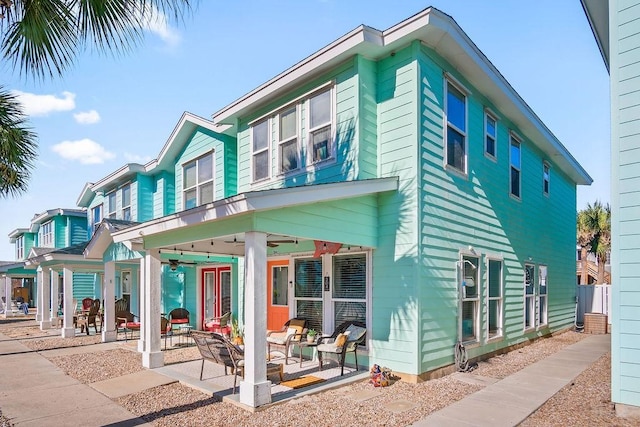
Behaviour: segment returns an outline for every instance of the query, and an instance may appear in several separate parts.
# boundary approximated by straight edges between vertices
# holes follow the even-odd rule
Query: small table
[[[309,347],[313,348],[313,351],[312,360],[315,360],[317,354],[317,350],[316,348],[318,344],[317,341],[309,342],[305,340],[301,340],[300,342],[296,343],[298,345],[299,349],[299,355],[300,367],[302,367],[302,356],[303,348],[305,347]]]
[[[191,335],[192,326],[187,324],[183,325],[180,325],[179,328],[180,333],[179,334],[179,345],[189,345],[189,343],[188,339]],[[187,336],[186,341],[183,342],[184,336]]]

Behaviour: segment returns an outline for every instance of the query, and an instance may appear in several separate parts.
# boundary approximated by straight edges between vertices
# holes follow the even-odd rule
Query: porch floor
[[[281,384],[278,374],[269,376],[268,380],[272,381],[271,389],[272,403],[281,402],[330,389],[354,382],[365,380],[369,378],[369,374],[365,367],[359,366],[360,370],[356,371],[355,366],[345,365],[344,376],[340,376],[340,368],[336,360],[325,360],[323,371],[319,370],[317,360],[303,359],[301,367],[297,353],[293,357],[289,357],[289,363],[284,366],[285,358],[280,353],[272,352],[271,363],[284,364],[283,380],[287,381],[305,376],[311,376],[323,379],[324,381],[311,385],[295,389]],[[242,378],[238,376],[236,394],[232,394],[234,376],[230,371],[225,375],[224,366],[208,361],[204,362],[203,380],[200,381],[201,360],[194,360],[186,362],[171,364],[152,370],[208,394],[214,394],[226,400],[237,403],[239,398],[238,391]]]

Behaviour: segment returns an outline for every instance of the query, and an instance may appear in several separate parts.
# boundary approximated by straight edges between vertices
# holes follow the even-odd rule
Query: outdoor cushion
[[[335,340],[334,345],[337,347],[341,347],[346,343],[348,336],[347,334],[342,333],[337,335]]]
[[[189,323],[189,319],[185,318],[179,318],[175,319],[171,319],[171,323],[174,324],[182,324]]]
[[[300,334],[303,333],[304,326],[306,321],[305,320],[297,319],[291,319],[289,323],[289,329],[294,328],[296,329],[296,333]]]
[[[328,343],[324,344],[319,344],[317,347],[317,351],[320,352],[334,353],[338,354],[342,352],[342,347],[339,347],[334,344],[336,343]]]
[[[352,324],[350,325],[349,325],[345,331],[345,333],[348,333],[348,341],[356,341],[360,339],[366,332],[366,329]]]

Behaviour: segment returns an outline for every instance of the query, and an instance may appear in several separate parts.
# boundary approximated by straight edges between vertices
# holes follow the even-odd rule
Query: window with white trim
[[[549,165],[545,162],[543,164],[543,194],[547,195],[549,194],[550,182],[550,169]]]
[[[487,298],[488,330],[488,339],[492,339],[503,336],[503,309],[502,270],[502,260],[487,258],[487,284],[488,294]]]
[[[496,151],[497,129],[497,122],[495,118],[489,113],[485,111],[485,153],[491,157],[496,159]]]
[[[453,85],[450,81],[446,80],[446,117],[445,158],[446,166],[450,167],[462,173],[466,173],[467,148],[466,145],[466,97],[463,92]]]
[[[214,171],[213,152],[212,152],[183,165],[183,205],[185,210],[213,202],[214,194]]]
[[[295,105],[278,114],[277,120],[278,126],[278,169],[280,174],[284,174],[291,171],[298,169],[299,165],[298,122],[298,107]]]
[[[524,273],[524,295],[525,299],[524,316],[524,329],[530,329],[535,327],[535,303],[536,299],[535,290],[535,266],[531,264],[525,264]]]
[[[20,236],[16,238],[15,246],[16,250],[16,260],[20,260],[24,258],[24,236]]]
[[[108,197],[108,218],[113,219],[117,218],[116,217],[116,192],[114,191],[110,193],[109,193],[107,197]]]
[[[103,205],[101,204],[92,208],[92,229],[94,233],[102,220],[102,211]]]
[[[538,275],[539,284],[538,289],[538,326],[545,326],[548,322],[547,286],[548,286],[547,266],[543,265],[539,265],[538,270],[539,274]]]
[[[478,280],[479,276],[478,274],[479,258],[474,256],[463,255],[461,259],[461,264],[459,269],[461,278],[461,287],[460,291],[461,301],[460,335],[463,342],[474,342],[479,340],[479,322],[480,284]]]
[[[121,190],[122,202],[122,210],[121,219],[129,221],[131,220],[131,188],[130,184],[126,184],[128,185],[123,186]]]
[[[516,136],[511,135],[510,140],[510,194],[518,198],[522,197],[521,196],[521,143],[514,137]]]
[[[48,221],[41,226],[40,231],[40,242],[39,246],[44,247],[53,247],[53,225],[52,221]]]
[[[366,324],[367,314],[367,256],[363,253],[358,254],[340,255],[333,256],[333,281],[332,294],[334,318],[334,324],[338,325],[350,320],[355,320]]]
[[[253,182],[270,178],[269,153],[269,145],[270,137],[269,126],[270,120],[266,119],[252,126],[251,130],[252,146],[252,164]]]
[[[316,94],[309,98],[308,103],[309,126],[308,135],[309,146],[311,155],[310,157],[311,163],[318,163],[334,157],[333,134],[332,90],[329,89]]]

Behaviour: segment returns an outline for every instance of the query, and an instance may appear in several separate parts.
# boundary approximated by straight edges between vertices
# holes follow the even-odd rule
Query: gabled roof
[[[68,261],[84,261],[83,252],[89,242],[85,242],[63,248],[32,248],[28,258],[24,261],[25,266],[33,268],[43,262],[56,260],[61,262]]]
[[[184,145],[194,132],[199,128],[205,129],[223,136],[223,132],[228,126],[220,125],[216,125],[211,121],[196,115],[188,112],[184,112],[159,154],[157,158],[150,161],[144,165],[133,163],[126,164],[112,173],[95,183],[86,183],[81,192],[77,200],[77,206],[88,206],[96,193],[108,191],[112,188],[119,186],[134,178],[137,174],[148,175],[155,174],[161,171],[166,171],[173,172],[175,166],[174,159],[178,156]]]
[[[10,243],[15,243],[16,239],[21,236],[25,234],[30,232],[30,228],[19,228],[12,231],[7,235],[10,239]]]
[[[361,55],[376,60],[385,57],[417,40],[433,49],[463,75],[476,88],[494,103],[496,107],[518,127],[520,131],[551,159],[577,184],[588,185],[592,183],[592,179],[582,167],[539,118],[488,59],[450,16],[433,7],[427,9],[383,31],[362,25],[301,61],[212,115],[214,123],[230,125],[229,132],[236,133],[239,120],[303,84],[357,55]]]
[[[113,241],[112,234],[126,229],[141,223],[138,222],[121,220],[104,218],[90,240],[87,243],[83,251],[84,256],[89,259],[102,259],[105,251]]]

